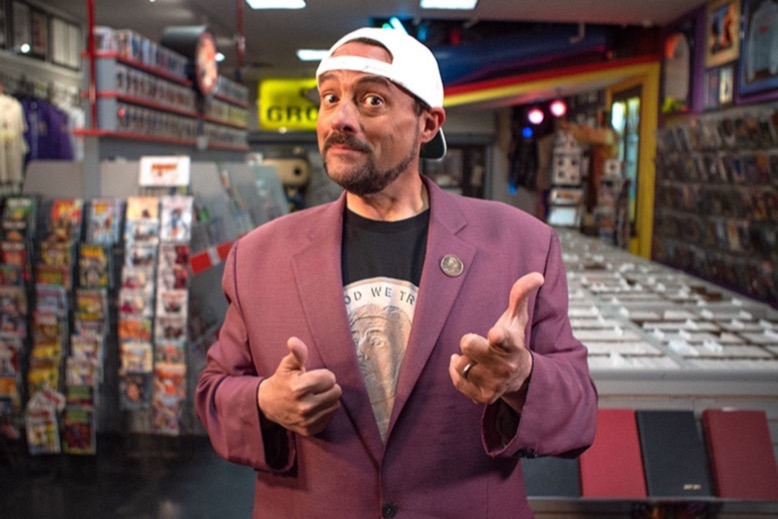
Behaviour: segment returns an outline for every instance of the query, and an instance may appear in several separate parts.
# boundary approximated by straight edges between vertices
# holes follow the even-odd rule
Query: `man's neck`
[[[346,192],[346,203],[348,208],[355,213],[365,218],[382,221],[397,221],[413,217],[429,208],[429,195],[426,186],[418,173],[410,178],[399,178],[391,185],[379,193],[362,197]]]

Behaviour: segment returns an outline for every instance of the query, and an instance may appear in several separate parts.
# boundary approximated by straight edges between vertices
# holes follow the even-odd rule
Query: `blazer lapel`
[[[430,219],[426,255],[419,290],[419,296],[408,344],[400,373],[393,410],[387,437],[391,436],[391,431],[437,342],[446,319],[460,292],[476,253],[476,248],[456,235],[467,223],[449,196],[424,176],[422,177],[427,184],[430,195]],[[451,269],[444,269],[441,263],[444,258],[452,256],[461,261],[463,268],[460,275],[452,275]]]
[[[317,216],[313,231],[309,234],[310,240],[291,260],[304,313],[310,329],[312,343],[308,343],[310,355],[317,355],[326,367],[335,374],[338,383],[343,389],[342,404],[359,435],[376,462],[382,457],[383,445],[357,359],[343,300],[343,290],[341,266],[341,251],[343,216],[346,197],[342,196],[339,202],[333,203],[321,214]]]

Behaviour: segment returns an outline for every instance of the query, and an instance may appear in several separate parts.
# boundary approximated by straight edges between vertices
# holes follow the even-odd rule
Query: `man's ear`
[[[423,144],[424,143],[431,141],[445,122],[446,116],[444,108],[430,108],[422,113],[421,119],[422,125],[420,138]]]

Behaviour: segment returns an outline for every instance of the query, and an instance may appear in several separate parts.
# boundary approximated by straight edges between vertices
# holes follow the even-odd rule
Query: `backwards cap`
[[[322,73],[333,70],[351,70],[384,77],[408,91],[432,108],[443,107],[443,86],[437,61],[431,51],[416,39],[400,31],[375,28],[362,28],[345,35],[333,45],[319,65],[316,74],[317,80]],[[391,54],[391,63],[365,57],[344,55],[333,57],[332,53],[345,44],[356,39],[368,39],[383,45]],[[445,156],[447,147],[442,128],[433,139],[422,146],[421,157],[431,159],[441,159]]]

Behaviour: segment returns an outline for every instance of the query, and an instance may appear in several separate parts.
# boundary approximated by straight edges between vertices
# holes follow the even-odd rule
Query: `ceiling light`
[[[426,9],[441,9],[452,10],[456,9],[463,10],[470,10],[474,9],[478,1],[479,0],[420,0],[420,7]]]
[[[325,58],[329,50],[313,49],[298,49],[296,52],[298,59],[302,61],[320,61]]]
[[[538,125],[542,123],[544,119],[543,111],[538,108],[534,108],[529,111],[527,118],[528,117],[529,122],[535,125]]]
[[[301,9],[306,7],[305,0],[245,0],[252,9]]]
[[[552,101],[549,107],[552,114],[556,117],[561,117],[565,115],[567,110],[567,106],[565,102],[561,99],[557,99]]]

